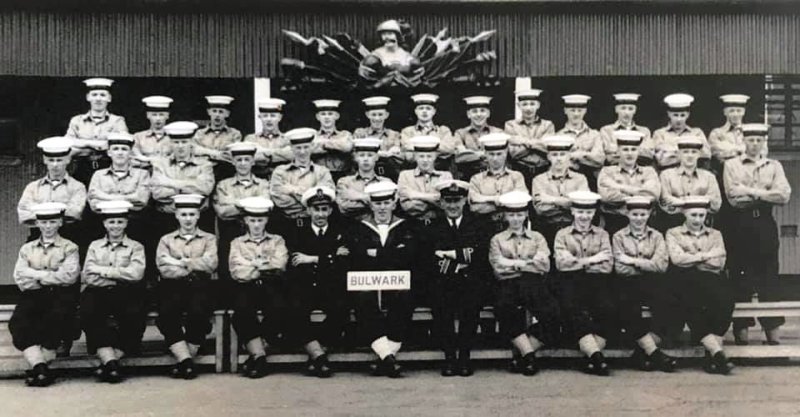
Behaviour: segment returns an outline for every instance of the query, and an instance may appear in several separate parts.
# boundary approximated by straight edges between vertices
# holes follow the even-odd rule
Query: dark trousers
[[[665,327],[663,323],[665,315],[664,308],[661,304],[660,294],[665,281],[663,274],[644,274],[632,276],[617,276],[616,283],[618,298],[618,315],[620,328],[625,329],[627,335],[634,341],[639,339],[651,331],[661,335]],[[651,320],[642,319],[642,306],[648,306],[651,314]]]
[[[497,299],[495,307],[495,313],[500,325],[501,331],[505,339],[510,340],[527,333],[535,337],[545,344],[552,344],[556,342],[559,323],[559,307],[558,302],[552,293],[547,279],[543,275],[524,273],[521,277],[502,280],[498,282],[497,291]],[[536,324],[528,325],[526,312],[536,319]]]
[[[409,291],[380,291],[381,303],[379,307],[377,292],[352,292],[352,300],[360,332],[367,344],[382,336],[386,336],[393,341],[401,342],[405,339],[412,317],[414,306],[413,300]]]
[[[71,286],[66,287],[56,286],[45,286],[40,289],[23,291],[20,300],[10,318],[9,325],[13,345],[20,351],[35,345],[40,345],[44,348],[53,350],[57,348],[61,340],[71,340],[76,309],[78,304],[77,293]]]
[[[469,182],[472,176],[482,171],[486,168],[486,162],[482,160],[469,162],[459,163],[454,163],[454,170],[456,171],[456,175],[454,175],[454,178]]]
[[[615,233],[628,225],[629,221],[627,217],[623,215],[615,213],[603,212],[602,215],[605,224],[604,228],[608,233],[611,238],[614,234]]]
[[[692,334],[692,340],[696,342],[701,338],[709,334],[723,336],[730,325],[734,306],[734,300],[731,283],[725,275],[702,271],[692,268],[682,268],[671,266],[666,275],[670,285],[664,286],[661,295],[664,308],[664,317],[666,325],[666,336],[674,340],[682,331],[684,324],[688,324]]]
[[[111,347],[119,349],[129,354],[138,352],[146,321],[141,318],[146,315],[143,292],[144,288],[140,282],[132,284],[119,284],[108,287],[88,287],[82,292],[80,302],[82,326],[85,332],[89,351],[93,352],[102,347]]]
[[[582,337],[589,334],[594,334],[605,338],[614,333],[616,326],[616,313],[615,302],[617,298],[614,292],[613,276],[605,274],[594,274],[581,271],[559,272],[555,285],[562,317],[562,330],[569,341],[576,342]]]
[[[467,352],[471,350],[475,340],[481,306],[480,300],[481,296],[482,284],[477,278],[458,275],[451,275],[438,278],[432,285],[433,300],[432,304],[434,324],[434,333],[442,350],[448,355],[454,355],[456,349]],[[454,324],[455,320],[459,321],[458,332],[456,332]]]
[[[286,279],[276,276],[243,283],[239,282],[231,282],[233,316],[232,323],[241,343],[246,343],[254,338],[262,337],[271,345],[279,344],[281,340],[280,336],[285,335],[290,314],[290,307]],[[259,310],[264,317],[259,321]]]
[[[94,172],[100,169],[108,168],[111,164],[111,160],[108,156],[100,154],[92,154],[94,155],[83,157],[74,157],[70,165],[71,171],[70,170],[71,176],[88,187]]]
[[[289,287],[289,296],[291,313],[289,319],[290,338],[294,344],[304,345],[315,340],[327,346],[339,344],[345,327],[349,321],[350,315],[350,307],[348,303],[344,277],[326,276],[296,276],[291,279]],[[324,322],[317,324],[311,323],[310,316],[311,312],[318,309],[322,310],[326,316]]]
[[[536,176],[547,171],[550,165],[549,161],[544,160],[542,165],[537,166],[533,166],[529,164],[516,161],[511,161],[510,164],[511,169],[518,171],[523,175],[525,182],[526,187],[530,193],[531,189],[532,181]]]
[[[157,322],[158,328],[166,340],[168,346],[180,341],[200,345],[211,330],[210,319],[214,309],[213,298],[213,283],[208,276],[202,277],[171,279],[162,279],[158,286],[159,304],[159,316]]]
[[[311,221],[309,217],[303,217],[291,218],[279,211],[275,211],[273,215],[270,218],[266,229],[271,233],[278,234],[288,241],[292,241],[294,237],[304,226],[308,225]]]

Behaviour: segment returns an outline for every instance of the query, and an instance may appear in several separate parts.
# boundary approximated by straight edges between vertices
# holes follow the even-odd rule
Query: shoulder
[[[109,121],[113,121],[117,122],[121,121],[125,121],[125,120],[124,116],[108,113],[109,119]]]
[[[493,243],[496,243],[502,241],[507,240],[510,234],[509,230],[504,230],[493,235],[490,241]]]
[[[698,168],[697,171],[699,176],[701,176],[707,178],[713,178],[716,182],[716,178],[714,174],[710,171],[706,169],[702,168]]]
[[[216,235],[205,231],[198,228],[197,235],[200,237],[207,240],[216,240]]]
[[[572,232],[573,228],[572,226],[566,226],[566,227],[559,229],[556,234],[555,239],[563,239]]]
[[[71,124],[76,123],[80,123],[83,119],[85,116],[85,114],[77,114],[79,115],[72,116],[69,123]]]
[[[73,252],[72,251],[78,252],[78,245],[72,241],[67,239],[63,237],[59,237],[59,241],[64,245],[65,251]]]
[[[606,239],[610,238],[608,232],[604,229],[598,226],[592,226],[592,228],[593,232],[598,234]]]
[[[149,176],[149,172],[146,170],[141,168],[135,167],[131,167],[131,172],[134,176],[138,177],[142,177]]]
[[[544,236],[539,232],[535,230],[528,230],[526,233],[532,238],[537,241],[544,242],[545,240]]]

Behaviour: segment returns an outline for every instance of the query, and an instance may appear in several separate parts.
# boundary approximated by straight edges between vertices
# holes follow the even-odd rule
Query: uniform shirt
[[[413,153],[413,146],[410,140],[417,136],[426,135],[437,136],[440,140],[440,144],[438,150],[438,158],[443,159],[449,157],[454,153],[456,145],[455,140],[449,127],[441,125],[437,125],[433,124],[429,126],[424,126],[418,123],[414,125],[403,128],[400,133],[401,137],[401,146],[406,152],[406,160],[410,162],[414,162]]]
[[[547,135],[551,135],[555,133],[555,129],[554,124],[550,121],[538,117],[530,123],[524,120],[510,120],[505,123],[504,131],[512,137],[509,149],[509,157],[532,166],[540,166],[547,163],[547,158],[543,156],[546,152],[546,148],[542,142],[542,138]]]
[[[416,279],[413,271],[419,263],[418,246],[420,232],[412,222],[394,217],[386,224],[379,225],[375,223],[373,218],[363,220],[350,229],[345,235],[346,246],[349,250],[352,264],[351,271],[375,271],[412,270],[412,289]]]
[[[35,214],[31,211],[31,207],[37,204],[48,202],[60,202],[67,206],[65,213],[66,221],[80,220],[86,203],[87,192],[85,185],[73,178],[67,174],[64,179],[58,182],[51,181],[47,176],[31,182],[26,186],[18,203],[17,210],[19,223],[31,225],[35,223],[36,218]]]
[[[723,126],[714,129],[709,133],[708,140],[712,156],[719,161],[724,161],[744,153],[745,149],[741,127],[732,125],[727,121]]]
[[[357,139],[371,137],[382,139],[380,150],[387,151],[395,147],[402,148],[401,138],[400,133],[394,130],[386,128],[376,131],[369,127],[364,127],[358,128],[353,132],[353,137]]]
[[[629,225],[615,233],[612,239],[612,247],[615,261],[614,266],[617,274],[626,276],[635,275],[640,275],[644,273],[661,273],[666,272],[669,262],[667,247],[663,236],[660,232],[648,226],[641,235],[635,235]],[[620,255],[625,255],[642,260],[644,264],[635,266],[621,262]]]
[[[518,191],[527,192],[523,175],[519,172],[504,167],[499,173],[493,173],[490,169],[476,174],[471,177],[469,194],[470,210],[476,213],[483,214],[493,213],[497,211],[497,207],[494,203],[488,202],[475,203],[475,198],[479,196],[498,196],[513,191]]]
[[[671,262],[676,266],[683,268],[696,268],[702,271],[717,273],[721,272],[725,265],[726,259],[726,252],[721,233],[715,229],[705,227],[699,232],[695,233],[689,230],[684,224],[668,230],[666,234],[666,242]],[[698,254],[708,255],[715,257],[700,263],[697,258]]]
[[[300,264],[289,269],[292,276],[290,279],[309,283],[313,286],[321,285],[324,290],[328,289],[341,291],[347,260],[346,256],[337,254],[339,248],[345,247],[345,234],[350,231],[349,227],[343,228],[336,223],[329,223],[321,229],[312,223],[303,226],[285,243],[290,253],[302,253],[306,255],[318,257],[317,262],[312,263]]]
[[[538,217],[549,223],[562,222],[568,222],[572,219],[570,208],[557,205],[545,200],[549,197],[562,197],[566,198],[569,193],[575,191],[589,191],[588,180],[584,175],[573,171],[567,170],[563,176],[556,176],[552,170],[550,170],[534,177],[531,188],[534,208]]]
[[[323,166],[311,163],[308,167],[302,167],[293,163],[277,166],[272,174],[270,185],[270,195],[276,206],[281,209],[286,216],[293,217],[306,217],[306,210],[301,202],[302,194],[311,187],[320,186],[335,187],[330,171]]]
[[[169,158],[156,160],[153,166],[153,174],[151,180],[151,191],[152,197],[157,203],[156,207],[160,211],[170,213],[174,211],[171,199],[174,195],[188,193],[195,193],[208,196],[213,192],[215,182],[212,164],[203,158],[191,157],[186,161],[177,161],[174,156]],[[185,184],[179,184],[175,182],[189,182]]]
[[[557,134],[567,134],[572,136],[575,140],[573,151],[584,151],[588,154],[579,161],[573,161],[573,169],[576,170],[582,165],[598,169],[603,166],[605,159],[605,155],[603,147],[603,140],[597,130],[590,128],[584,121],[580,128],[576,130],[570,127],[566,126],[557,132]]]
[[[424,251],[427,266],[433,269],[428,276],[446,280],[455,279],[483,279],[486,271],[488,256],[488,242],[486,238],[489,234],[486,223],[468,213],[462,213],[461,217],[454,219],[443,216],[433,221],[421,237],[420,250]],[[436,251],[454,252],[455,259],[444,257],[436,257]]]
[[[613,133],[618,130],[636,131],[644,134],[643,139],[639,149],[640,156],[645,158],[652,159],[654,151],[650,128],[638,125],[634,123],[628,126],[624,125],[619,121],[615,121],[617,122],[601,127],[599,131],[602,138],[606,165],[614,165],[618,164],[619,158],[618,147],[615,139]]]
[[[479,138],[484,135],[491,133],[495,133],[502,132],[502,130],[496,127],[487,125],[479,129],[471,125],[456,130],[454,137],[456,149],[463,148],[461,147],[475,151],[481,151],[482,147],[479,142]]]
[[[157,158],[155,157],[165,158],[171,156],[170,140],[164,131],[158,133],[150,129],[134,133],[134,144],[132,150],[134,157],[133,161],[136,166],[150,166],[151,162],[144,162],[136,159],[136,156],[142,156],[150,158]]]
[[[369,184],[382,181],[392,181],[387,178],[374,173],[368,177],[364,177],[359,173],[343,177],[338,180],[336,188],[336,202],[341,213],[348,217],[355,217],[359,218],[366,215],[370,212],[369,204],[363,200],[346,198],[347,191],[354,191],[363,194],[365,187]]]
[[[441,171],[433,170],[425,174],[418,168],[410,170],[405,170],[400,172],[397,183],[399,199],[401,207],[408,215],[418,219],[429,220],[436,217],[439,210],[438,205],[409,197],[408,191],[412,191],[424,193],[437,193],[435,186],[437,183],[442,181],[452,179],[452,174],[447,171]]]
[[[59,236],[51,243],[45,244],[39,239],[26,243],[21,247],[13,273],[14,281],[22,291],[39,289],[45,286],[68,286],[76,282],[80,273],[78,246],[72,242]]]
[[[661,186],[661,192],[660,205],[663,210],[669,214],[674,214],[680,211],[676,200],[688,196],[696,195],[705,196],[710,199],[710,211],[715,214],[720,208],[722,203],[720,189],[715,176],[709,171],[699,168],[693,172],[689,172],[681,166],[668,169],[661,172],[660,176]]]
[[[107,140],[108,133],[115,132],[128,132],[128,128],[125,121],[124,117],[105,112],[103,116],[97,119],[93,119],[90,112],[75,116],[71,118],[65,136],[72,138],[87,140]],[[98,151],[88,148],[78,148],[75,154],[77,156],[88,156]]]
[[[711,154],[709,146],[705,135],[701,129],[687,126],[684,130],[678,131],[669,126],[655,130],[653,135],[654,159],[658,168],[670,167],[679,164],[678,148],[677,144],[679,139],[686,136],[695,136],[701,138],[703,142],[703,147],[701,151],[701,158],[710,158]]]
[[[496,278],[501,280],[520,277],[523,272],[537,274],[544,274],[550,271],[550,251],[544,237],[539,232],[524,229],[519,233],[507,230],[497,234],[491,238],[489,246],[489,261]],[[520,267],[509,265],[509,261],[517,260],[525,260],[528,264]]]
[[[229,144],[242,141],[242,135],[239,130],[228,126],[224,126],[219,129],[214,129],[210,126],[199,129],[195,134],[194,139],[195,143],[201,147],[217,151],[224,151]]]
[[[281,132],[271,133],[262,132],[257,134],[249,134],[244,138],[244,142],[250,142],[256,144],[259,149],[255,156],[257,166],[274,166],[278,164],[284,164],[292,161],[293,155],[290,143]],[[268,157],[261,149],[272,150],[271,154]]]
[[[283,238],[279,235],[267,233],[259,240],[252,238],[248,233],[233,240],[230,247],[229,264],[231,277],[238,282],[247,282],[261,278],[262,272],[257,268],[256,264],[266,260],[271,273],[281,273],[285,271],[289,257],[287,247]]]
[[[139,281],[143,278],[145,270],[145,256],[144,245],[125,236],[120,242],[110,242],[107,237],[96,240],[91,243],[87,251],[82,276],[82,282],[88,286],[99,287],[116,286],[118,282],[134,282]],[[90,266],[100,271],[87,272]]]
[[[733,207],[742,209],[754,206],[760,202],[765,201],[771,204],[787,204],[791,194],[791,188],[780,162],[763,157],[753,159],[746,155],[742,155],[728,160],[725,164],[723,178],[724,188],[729,202]],[[756,201],[750,196],[743,194],[734,188],[738,186],[743,186],[772,191],[772,197]]]
[[[601,252],[613,253],[607,231],[593,225],[585,232],[578,231],[574,226],[568,226],[558,231],[554,240],[554,255],[556,267],[559,271],[576,271],[581,269],[578,263],[579,259],[593,256]],[[613,268],[613,261],[609,260],[601,263],[585,267],[587,272],[602,273],[610,273]]]
[[[352,136],[350,132],[342,130],[337,130],[330,132],[324,132],[320,130],[316,134],[316,136],[312,144],[312,153],[314,162],[327,168],[332,172],[341,172],[349,170],[352,159],[351,152],[353,148]]]
[[[160,240],[156,252],[156,264],[162,279],[177,279],[187,277],[193,272],[212,274],[216,269],[218,264],[217,239],[215,235],[197,229],[192,236],[182,236],[180,230],[166,234]],[[170,258],[187,261],[187,268],[170,265],[165,261]]]
[[[269,199],[270,197],[269,191],[270,185],[268,181],[251,174],[249,177],[241,178],[237,175],[221,180],[216,186],[212,202],[215,211],[220,219],[225,220],[234,220],[239,216],[240,212],[236,205],[239,200],[248,197],[263,197]]]
[[[661,187],[659,177],[654,168],[650,167],[644,167],[636,165],[633,169],[629,171],[618,165],[603,167],[598,177],[598,192],[602,198],[602,210],[606,212],[624,215],[626,211],[624,205],[626,197],[638,195],[646,195],[652,197],[654,201],[660,197]],[[619,188],[620,183],[622,185],[640,187],[642,191],[633,193],[626,192]]]
[[[93,211],[98,212],[97,204],[102,201],[117,200],[121,199],[130,202],[133,206],[132,210],[136,211],[140,211],[147,205],[150,198],[150,175],[146,170],[138,168],[132,168],[119,174],[115,173],[112,168],[107,168],[96,171],[93,175],[90,182],[88,190],[88,203]],[[101,197],[96,194],[102,193],[115,195],[115,198]]]

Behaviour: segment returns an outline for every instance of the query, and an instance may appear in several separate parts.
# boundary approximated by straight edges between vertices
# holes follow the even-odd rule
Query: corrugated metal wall
[[[792,198],[788,204],[776,208],[774,213],[779,227],[792,225],[795,226],[800,226],[800,162],[796,156],[790,160],[785,160],[781,161],[783,165],[786,175],[792,187]],[[780,273],[785,274],[800,274],[800,237],[794,236],[780,237]]]
[[[135,13],[102,14],[39,12],[0,12],[0,35],[3,41],[0,57],[0,74],[24,75],[77,76],[100,74],[111,76],[222,77],[277,77],[279,58],[292,54],[292,46],[282,35],[280,29],[291,29],[307,36],[347,32],[371,47],[375,46],[374,26],[385,18],[405,18],[420,33],[433,33],[447,26],[454,35],[474,34],[483,29],[497,29],[498,33],[489,46],[497,49],[499,60],[486,71],[500,76],[589,75],[617,75],[797,73],[800,68],[800,16],[793,14],[676,14],[669,13],[603,14],[537,13],[533,7],[471,8],[466,11],[450,7],[433,14],[428,9],[410,13],[407,7],[392,13],[366,6],[353,10],[300,13],[250,14],[193,14]]]

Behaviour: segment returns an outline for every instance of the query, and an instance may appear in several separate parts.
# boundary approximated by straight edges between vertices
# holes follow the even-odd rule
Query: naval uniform
[[[357,128],[353,133],[353,138],[356,139],[371,137],[381,139],[380,151],[389,153],[385,156],[380,156],[375,167],[375,172],[380,176],[387,177],[396,183],[400,171],[403,167],[405,163],[405,153],[402,148],[401,138],[400,133],[394,130],[386,128],[377,131],[369,127],[364,128]]]
[[[554,124],[549,120],[543,119],[537,116],[533,121],[519,120],[510,120],[505,123],[504,132],[512,136],[509,145],[509,162],[512,169],[522,173],[527,187],[532,182],[533,178],[547,170],[550,164],[546,156],[547,151],[542,141],[544,137],[555,133]]]
[[[578,151],[586,152],[587,154],[578,159],[573,159],[571,169],[586,176],[591,191],[597,191],[597,175],[605,161],[605,155],[603,147],[603,139],[598,131],[589,127],[584,121],[578,129],[576,129],[566,126],[556,133],[560,135],[562,134],[572,136],[575,140],[573,152]]]
[[[456,151],[459,149],[465,149],[473,151],[482,151],[482,147],[479,141],[480,137],[492,133],[496,133],[503,132],[503,130],[493,126],[485,125],[479,128],[471,125],[456,130],[454,136]],[[456,161],[455,166],[456,171],[454,177],[463,180],[468,180],[474,175],[487,168],[486,161],[482,158],[476,161],[460,163]]]
[[[124,117],[112,114],[106,111],[102,116],[93,116],[91,112],[75,116],[71,118],[65,137],[89,140],[106,140],[106,136],[112,132],[128,133],[128,129]],[[93,173],[98,169],[108,167],[111,162],[105,151],[97,151],[91,148],[76,148],[73,154],[71,175],[83,184],[88,184]]]
[[[305,167],[293,162],[278,166],[273,172],[270,182],[270,196],[278,211],[270,217],[269,230],[288,239],[301,228],[305,226],[310,220],[306,208],[301,202],[302,194],[310,188],[317,186],[326,186],[333,189],[335,185],[331,173],[326,167],[312,163]]]

